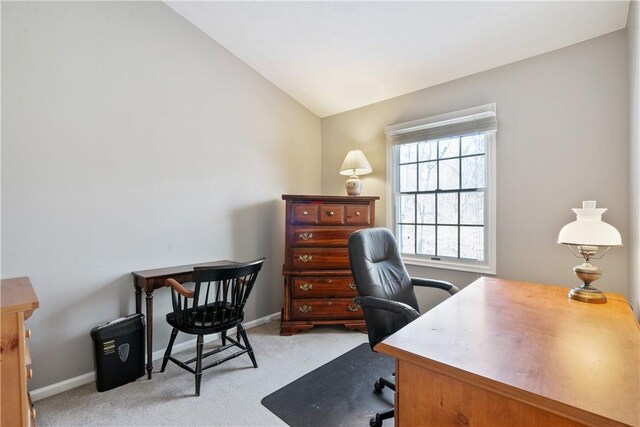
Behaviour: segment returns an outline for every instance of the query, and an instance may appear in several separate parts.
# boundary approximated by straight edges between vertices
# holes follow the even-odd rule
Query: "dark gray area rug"
[[[261,403],[268,409],[292,427],[321,426],[369,426],[369,420],[376,413],[390,408],[393,404],[393,391],[385,388],[382,394],[373,393],[373,384],[381,376],[391,380],[394,369],[394,359],[372,351],[366,342],[287,385],[262,399]],[[393,426],[393,419],[384,422],[388,426]]]

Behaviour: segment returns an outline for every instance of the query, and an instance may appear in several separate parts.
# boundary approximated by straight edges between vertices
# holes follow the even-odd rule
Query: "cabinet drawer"
[[[325,227],[293,227],[292,231],[293,233],[291,241],[293,246],[347,246],[348,238],[352,232],[357,230],[361,227],[334,227],[329,226]]]
[[[294,298],[310,298],[333,297],[356,297],[355,285],[351,275],[347,277],[294,277],[292,283],[292,293]]]
[[[292,204],[293,216],[293,220],[295,223],[308,224],[318,224],[318,214],[319,206],[316,204],[294,203]]]
[[[339,319],[362,318],[363,314],[361,307],[353,302],[352,299],[327,299],[305,300],[294,300],[292,317],[297,320],[314,319]]]
[[[294,269],[304,270],[315,269],[350,269],[347,248],[294,248],[292,252],[293,258],[293,265]]]
[[[347,205],[345,208],[346,216],[345,214],[346,219],[345,224],[353,224],[370,225],[370,211],[368,205]]]
[[[324,204],[320,205],[319,212],[319,224],[327,224],[329,225],[334,224],[339,225],[344,224],[344,216],[345,206],[340,204]]]

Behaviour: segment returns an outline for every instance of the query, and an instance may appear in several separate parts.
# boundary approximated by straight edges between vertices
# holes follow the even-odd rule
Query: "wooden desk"
[[[142,313],[142,290],[145,290],[146,300],[146,323],[147,341],[146,345],[147,353],[147,361],[146,368],[149,380],[151,379],[153,366],[152,360],[153,346],[153,293],[155,289],[164,287],[164,283],[167,278],[173,278],[181,283],[191,281],[193,269],[197,267],[234,265],[239,263],[234,261],[224,260],[218,260],[209,262],[171,267],[162,268],[139,271],[135,271],[131,273],[134,277],[134,281],[136,308],[136,313]]]
[[[396,357],[396,426],[517,426],[575,426],[580,425],[615,426],[640,424],[640,348],[638,323],[623,295],[607,294],[607,304],[590,304],[567,299],[568,288],[488,278],[481,278],[378,345],[375,350]]]
[[[0,280],[1,335],[0,340],[0,372],[2,397],[0,407],[0,426],[32,426],[35,422],[35,410],[32,405],[27,389],[27,383],[33,372],[29,367],[31,363],[28,340],[31,336],[31,330],[25,328],[25,322],[39,306],[39,301],[28,277],[21,277]]]

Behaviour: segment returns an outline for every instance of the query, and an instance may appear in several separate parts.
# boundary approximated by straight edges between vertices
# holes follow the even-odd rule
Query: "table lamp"
[[[590,259],[600,259],[613,246],[622,246],[621,234],[612,226],[602,221],[601,216],[608,209],[604,208],[596,208],[596,201],[583,201],[582,208],[571,209],[577,214],[577,220],[565,225],[560,231],[558,238],[558,243],[568,245],[575,257],[586,259],[584,263],[574,267],[573,271],[578,278],[583,281],[583,285],[574,288],[569,292],[568,298],[589,303],[606,303],[606,296],[599,290],[590,285],[602,275],[601,268],[590,264]],[[598,256],[598,252],[605,247],[603,252]],[[575,252],[573,247],[576,247],[578,253]]]
[[[358,176],[373,172],[371,166],[362,151],[356,149],[348,152],[340,169],[340,174],[350,176],[350,177],[346,182],[347,195],[359,196],[362,189],[362,183]]]

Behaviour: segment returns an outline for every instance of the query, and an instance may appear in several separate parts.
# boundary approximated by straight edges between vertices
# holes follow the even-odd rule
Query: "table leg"
[[[149,292],[150,291],[145,290],[146,296],[146,318],[147,340],[147,363],[146,367],[148,376],[148,380],[152,378],[152,371],[153,367],[152,358],[152,340],[153,318],[153,291]]]
[[[142,290],[134,281],[135,295],[136,314],[140,314],[142,312],[141,307],[141,298]]]

